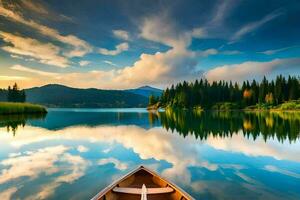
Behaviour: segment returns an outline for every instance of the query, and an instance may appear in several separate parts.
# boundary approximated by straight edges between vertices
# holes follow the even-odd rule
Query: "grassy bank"
[[[0,114],[27,114],[42,113],[46,113],[47,111],[45,107],[38,105],[27,103],[16,103],[4,102],[0,102]]]
[[[295,100],[291,101],[287,101],[281,104],[274,106],[275,105],[263,104],[259,104],[251,106],[245,108],[245,110],[256,110],[261,111],[259,110],[266,111],[264,110],[279,111],[300,111],[300,100]]]
[[[192,108],[185,108],[173,106],[167,106],[162,108],[168,108],[176,110],[178,109],[181,110],[199,110],[203,111],[204,110],[225,111],[241,110],[248,111],[300,111],[300,100],[293,100],[291,101],[287,101],[283,103],[278,105],[262,104],[258,104],[246,107],[243,108],[242,106],[235,103],[227,102],[225,102],[217,103],[210,107],[204,109],[200,106]],[[158,103],[156,104],[147,108],[150,110],[155,110],[163,107]]]

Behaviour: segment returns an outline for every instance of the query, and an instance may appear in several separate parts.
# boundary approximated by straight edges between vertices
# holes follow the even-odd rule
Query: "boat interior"
[[[170,184],[166,181],[157,175],[152,173],[148,170],[141,167],[140,169],[131,174],[130,174],[119,181],[112,185],[105,191],[101,192],[96,199],[101,200],[191,200],[177,188]]]

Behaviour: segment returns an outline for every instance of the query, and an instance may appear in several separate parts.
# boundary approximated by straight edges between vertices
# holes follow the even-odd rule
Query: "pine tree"
[[[25,102],[26,100],[26,95],[24,90],[19,90],[19,88],[17,84],[15,83],[11,89],[10,85],[8,88],[7,99],[9,102]]]

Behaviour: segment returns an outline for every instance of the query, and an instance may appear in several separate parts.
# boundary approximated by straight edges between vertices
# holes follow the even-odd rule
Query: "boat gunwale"
[[[189,200],[195,200],[194,198],[178,186],[175,184],[169,181],[157,173],[141,165],[142,166],[139,166],[133,170],[129,172],[120,178],[116,180],[98,193],[90,200],[97,200],[110,191],[115,187],[116,187],[119,182],[121,182],[132,175],[141,170],[144,170],[153,175],[158,177],[164,181],[171,187],[176,191],[176,190],[182,194],[182,196]]]

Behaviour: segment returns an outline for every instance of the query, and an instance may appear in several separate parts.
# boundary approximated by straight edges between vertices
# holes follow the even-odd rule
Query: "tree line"
[[[300,137],[299,133],[300,133],[300,112],[288,112],[284,113],[270,112],[200,112],[198,113],[191,110],[184,110],[180,109],[172,110],[168,109],[164,112],[158,112],[158,119],[153,120],[161,120],[162,127],[173,132],[175,131],[184,136],[193,135],[198,139],[205,140],[210,136],[226,138],[239,134],[241,130],[245,138],[251,138],[255,140],[261,136],[265,141],[276,138],[277,140],[282,142],[287,141],[297,141]],[[151,113],[149,114],[156,115]]]
[[[25,102],[26,100],[26,95],[25,90],[21,90],[16,83],[11,87],[10,85],[7,90],[0,90],[0,101],[15,102]]]
[[[149,106],[159,102],[163,107],[168,106],[186,108],[188,108],[200,106],[204,108],[210,108],[217,103],[228,102],[234,103],[239,107],[246,107],[252,105],[260,104],[277,105],[286,101],[297,100],[300,98],[300,77],[292,76],[286,77],[279,75],[273,80],[269,81],[265,76],[261,82],[254,80],[251,82],[245,80],[241,86],[237,82],[217,81],[209,82],[208,80],[204,79],[197,80],[189,83],[185,81],[176,85],[173,85],[165,90],[160,97],[149,96]]]

